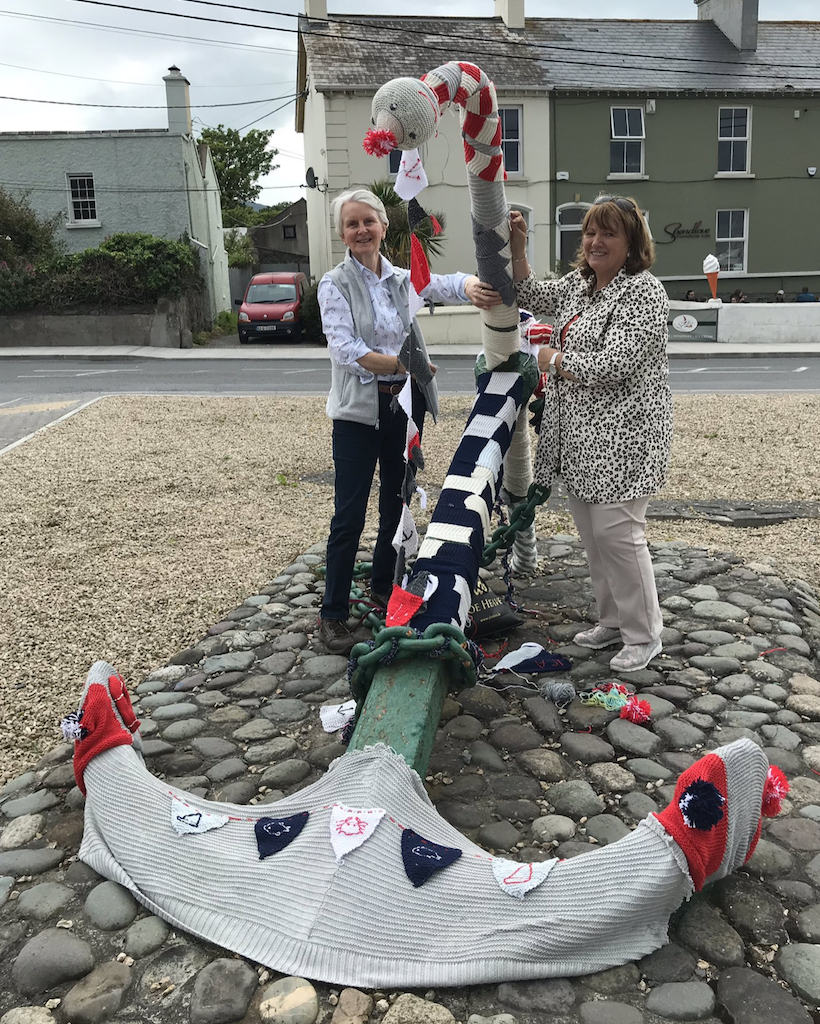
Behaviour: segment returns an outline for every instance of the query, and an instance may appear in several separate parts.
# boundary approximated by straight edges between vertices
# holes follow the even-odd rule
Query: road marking
[[[98,396],[82,404],[76,408],[70,410],[55,420],[43,426],[24,437],[0,449],[0,456],[1,456],[22,445],[44,431],[58,424],[89,407],[106,396]]]
[[[12,405],[21,400],[19,399],[13,399],[6,402],[0,403],[0,408]]]
[[[303,369],[291,371],[283,371],[282,375],[286,375],[301,374],[315,372],[313,367],[307,369]]]
[[[794,370],[793,372],[798,373],[806,371],[808,368],[807,366],[803,366]]]
[[[73,399],[64,401],[36,403],[10,408],[4,408],[0,409],[0,416],[5,415],[15,415],[23,413],[32,413],[45,412],[58,409],[63,409],[76,404],[80,399]]]
[[[109,374],[125,372],[141,372],[141,368],[123,368],[121,369],[78,372],[69,372],[65,373],[61,372],[41,371],[25,375],[18,375],[16,379],[47,379],[51,377],[81,377],[94,375]]]

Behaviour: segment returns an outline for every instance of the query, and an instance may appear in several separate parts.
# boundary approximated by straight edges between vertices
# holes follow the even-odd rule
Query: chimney
[[[327,0],[305,0],[305,14],[310,19],[314,19],[327,20]]]
[[[192,135],[192,128],[188,80],[182,75],[179,68],[175,66],[170,66],[168,75],[164,76],[163,80],[166,86],[166,96],[168,119],[168,129],[170,134]]]
[[[733,44],[739,51],[756,51],[758,40],[759,0],[694,0],[698,8],[698,20],[711,20]]]
[[[495,0],[495,17],[500,17],[509,29],[523,30],[525,27],[525,15],[524,4],[525,0]]]

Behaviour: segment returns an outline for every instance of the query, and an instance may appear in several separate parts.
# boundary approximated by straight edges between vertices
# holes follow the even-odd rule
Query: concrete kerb
[[[164,349],[113,345],[105,346],[0,348],[0,358],[74,358],[104,361],[114,358],[131,360],[146,359],[193,361],[235,360],[252,361],[284,361],[325,360],[329,359],[326,347],[321,345],[299,346],[253,347],[237,349]],[[668,347],[669,356],[677,359],[754,358],[787,358],[820,356],[820,342],[761,344],[740,344],[671,342]],[[439,359],[479,355],[480,345],[447,345],[429,347],[430,356]]]

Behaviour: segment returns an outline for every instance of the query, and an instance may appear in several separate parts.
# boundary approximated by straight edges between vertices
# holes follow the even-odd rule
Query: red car
[[[308,285],[307,278],[303,273],[291,272],[273,272],[254,275],[247,287],[244,298],[234,300],[239,307],[238,320],[238,330],[240,343],[281,339],[301,341],[305,334],[305,327],[301,317],[302,306]]]

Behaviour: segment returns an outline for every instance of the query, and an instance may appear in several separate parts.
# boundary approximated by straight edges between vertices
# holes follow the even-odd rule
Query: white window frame
[[[610,129],[609,162],[611,169],[612,153],[612,144],[616,142],[626,143],[640,141],[640,171],[610,172],[607,176],[607,180],[642,180],[647,178],[645,171],[645,152],[646,132],[645,111],[643,106],[612,105],[610,109]],[[635,110],[640,113],[641,121],[641,135],[616,135],[613,115],[616,110]]]
[[[499,117],[501,122],[502,134],[501,143],[502,153],[505,153],[504,147],[505,143],[518,145],[518,170],[511,170],[507,167],[506,158],[504,161],[505,170],[509,178],[519,179],[524,177],[523,111],[523,106],[514,104],[499,106]],[[502,111],[515,111],[518,115],[518,139],[505,139],[503,118],[501,117]]]
[[[716,254],[721,243],[730,242],[728,243],[743,241],[743,270],[725,270],[721,266],[721,272],[727,276],[745,276],[748,272],[749,217],[749,208],[741,209],[720,209],[716,211],[715,228],[715,236]],[[744,231],[742,237],[720,237],[718,230],[719,218],[721,214],[731,214],[742,213],[744,217]]]
[[[752,114],[753,108],[749,106],[720,106],[718,110],[717,127],[718,149],[718,167],[715,178],[740,178],[754,177],[751,170],[752,124]],[[719,162],[720,142],[746,142],[746,167],[742,170],[720,170]],[[724,110],[746,110],[747,117],[746,122],[746,135],[742,137],[730,136],[725,137],[721,136],[721,115]]]
[[[583,219],[576,225],[561,225],[561,215],[564,210],[571,209],[582,209],[585,215],[586,211],[591,208],[592,203],[580,202],[567,202],[556,207],[555,216],[556,233],[555,234],[555,264],[557,265],[561,258],[562,247],[561,243],[562,239],[562,234],[571,230],[576,231],[583,237],[581,226]]]
[[[96,184],[92,172],[66,172],[66,181],[68,204],[68,213],[67,228],[93,228],[102,226],[99,215]],[[95,218],[76,218],[74,204],[75,200],[72,185],[73,181],[79,179],[91,180],[94,196],[93,201]]]

